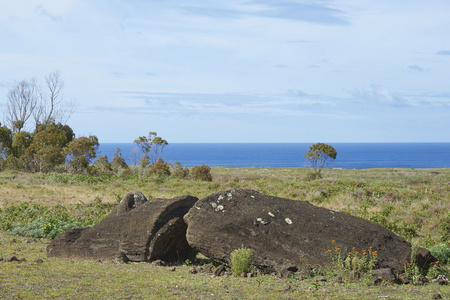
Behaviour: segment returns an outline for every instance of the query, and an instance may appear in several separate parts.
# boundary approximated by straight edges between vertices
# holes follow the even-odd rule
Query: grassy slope
[[[81,202],[88,203],[97,200],[114,203],[130,190],[140,190],[148,197],[158,197],[169,198],[188,193],[200,198],[220,190],[239,187],[255,189],[276,196],[309,201],[313,204],[359,216],[384,216],[388,222],[402,228],[417,226],[417,236],[412,239],[422,245],[442,240],[446,233],[443,222],[449,222],[447,218],[450,210],[450,169],[428,170],[393,169],[365,170],[326,170],[322,180],[305,181],[306,169],[228,168],[212,168],[213,182],[194,182],[169,178],[162,182],[147,178],[101,179],[78,176],[8,173],[0,173],[0,207],[21,202],[31,202],[52,205],[61,204],[70,208]],[[337,284],[330,282],[320,284],[317,288],[311,280],[299,281],[278,280],[270,276],[259,278],[213,278],[209,276],[188,274],[188,267],[178,266],[176,271],[172,272],[167,268],[143,264],[128,264],[122,265],[56,259],[46,259],[45,250],[48,241],[44,240],[28,243],[26,238],[7,235],[0,231],[0,256],[5,257],[15,252],[18,258],[27,258],[26,262],[0,263],[0,298],[5,299],[18,297],[33,298],[39,297],[48,298],[171,298],[209,298],[213,297],[222,298],[297,298],[342,299],[377,298],[381,296],[409,299],[430,299],[433,292],[440,292],[442,296],[450,298],[450,288],[428,285],[424,287],[398,286],[366,287],[360,284]],[[32,262],[37,256],[44,259],[43,265]]]

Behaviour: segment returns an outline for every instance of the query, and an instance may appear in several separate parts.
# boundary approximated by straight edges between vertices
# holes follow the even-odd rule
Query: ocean
[[[263,167],[300,168],[305,166],[304,154],[312,144],[308,143],[172,143],[164,148],[163,159],[171,164],[177,161],[182,165],[190,167],[205,164],[211,166],[248,167]],[[450,143],[328,143],[337,150],[337,158],[327,167],[332,168],[355,169],[386,168],[450,168]],[[136,143],[102,143],[99,148],[98,155],[107,155],[110,161],[118,146],[124,158],[129,164],[133,164],[142,153],[136,152]]]

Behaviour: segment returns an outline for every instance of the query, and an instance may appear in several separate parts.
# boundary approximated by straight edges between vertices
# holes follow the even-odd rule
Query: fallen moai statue
[[[327,252],[333,239],[344,256],[355,247],[360,251],[371,248],[378,253],[378,268],[392,268],[397,273],[403,272],[405,264],[410,262],[411,244],[378,224],[357,217],[315,206],[305,201],[292,200],[270,196],[249,189],[235,189],[216,193],[199,200],[183,218],[187,224],[187,241],[196,250],[211,259],[224,263],[228,263],[232,251],[243,246],[254,250],[253,264],[261,270],[269,272],[285,269],[295,270],[305,264],[325,267],[332,264]],[[419,248],[418,253],[419,264],[425,265],[433,259],[428,250]]]
[[[183,217],[195,203],[199,199],[192,196],[182,196],[171,199],[151,199],[149,202],[141,192],[129,192],[122,200],[114,210],[100,222],[93,227],[87,228],[72,229],[60,235],[47,246],[47,257],[77,258],[144,262],[159,259],[167,261],[178,261],[192,256],[195,252],[186,241],[186,226]]]

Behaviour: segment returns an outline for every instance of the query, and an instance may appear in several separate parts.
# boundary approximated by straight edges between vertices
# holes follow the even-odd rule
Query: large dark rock
[[[378,251],[379,268],[393,268],[397,274],[402,272],[405,264],[409,262],[411,253],[411,244],[403,240],[390,231],[374,223],[349,215],[314,206],[306,201],[291,200],[266,195],[252,190],[238,189],[216,193],[198,201],[184,218],[188,225],[187,240],[192,247],[201,253],[210,258],[223,263],[229,263],[230,253],[243,245],[254,250],[254,265],[263,270],[270,271],[277,271],[285,268],[296,269],[307,263],[313,266],[327,266],[331,264],[327,251],[331,246],[331,241],[335,240],[343,255],[351,252],[353,247],[360,251],[373,247],[373,251]],[[420,252],[425,264],[430,257],[423,248]]]
[[[47,248],[47,257],[56,257],[130,261],[151,261],[157,259],[168,261],[174,261],[190,257],[194,251],[187,243],[185,234],[187,226],[182,218],[199,198],[191,196],[183,196],[172,199],[151,199],[149,202],[141,192],[131,192],[126,195],[115,209],[99,223],[90,228],[82,228],[70,230],[62,234],[52,241]]]

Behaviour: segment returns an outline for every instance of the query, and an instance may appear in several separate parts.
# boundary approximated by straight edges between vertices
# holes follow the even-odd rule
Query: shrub
[[[46,238],[53,239],[60,234],[70,229],[76,228],[80,228],[81,224],[74,222],[67,222],[61,221],[55,218],[51,218],[45,219],[41,218],[30,223],[23,225],[17,224],[12,226],[8,232],[12,234],[29,237],[38,238]]]
[[[121,149],[119,148],[117,148],[115,153],[114,153],[111,165],[116,171],[119,169],[127,169],[128,167],[127,163],[126,162],[121,153]]]
[[[153,174],[159,177],[165,177],[170,176],[170,168],[168,163],[163,161],[160,157],[149,169],[149,174]]]
[[[440,223],[439,227],[442,229],[443,233],[441,240],[448,243],[448,242],[450,239],[450,213],[448,213],[446,217],[439,219]]]
[[[183,168],[179,162],[175,162],[172,169],[171,175],[176,178],[181,178],[181,179],[189,177],[189,169],[186,167]]]
[[[191,171],[190,174],[190,178],[194,180],[212,181],[211,170],[212,169],[208,166],[204,164],[200,166],[194,166]]]
[[[253,254],[253,250],[248,248],[245,248],[242,244],[241,248],[237,249],[232,252],[230,256],[231,270],[234,274],[239,276],[243,273],[247,273],[250,271],[252,264]]]
[[[450,263],[450,247],[447,245],[443,243],[440,243],[435,245],[429,249],[432,255],[437,258],[439,262],[443,264],[447,264]]]
[[[312,172],[308,172],[305,177],[306,182],[307,181],[311,181],[313,180],[322,178],[322,175],[319,173]]]
[[[95,160],[93,165],[90,171],[91,171],[91,175],[107,174],[111,174],[112,172],[112,166],[108,159],[106,155],[98,157],[96,160]]]

